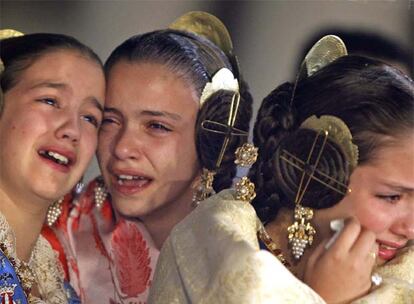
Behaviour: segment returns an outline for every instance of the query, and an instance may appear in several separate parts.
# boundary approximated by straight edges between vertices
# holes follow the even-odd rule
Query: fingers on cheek
[[[361,226],[357,220],[352,218],[353,219],[347,219],[343,230],[331,248],[333,249],[329,251],[335,256],[339,258],[343,256],[343,254],[347,254],[351,249],[357,239],[359,235],[361,230]]]

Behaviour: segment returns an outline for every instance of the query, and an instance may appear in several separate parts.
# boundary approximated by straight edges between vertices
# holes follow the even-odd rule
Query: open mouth
[[[118,185],[122,186],[135,187],[143,187],[149,184],[149,183],[153,180],[149,178],[144,176],[138,176],[121,174],[116,176],[116,180]]]
[[[41,157],[48,159],[60,165],[67,167],[71,165],[72,161],[67,157],[59,153],[54,151],[44,150],[39,150],[38,153]]]
[[[379,257],[386,261],[391,259],[395,257],[399,249],[403,248],[405,246],[394,244],[396,245],[386,244],[382,243],[384,242],[378,241],[377,242],[379,246],[378,253]]]
[[[391,246],[388,246],[384,244],[380,244],[379,247],[387,250],[396,250],[399,249]]]

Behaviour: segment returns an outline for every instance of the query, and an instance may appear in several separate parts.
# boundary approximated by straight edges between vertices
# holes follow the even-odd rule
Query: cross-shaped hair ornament
[[[298,157],[297,157],[285,149],[283,149],[280,158],[287,163],[302,172],[301,178],[295,199],[295,204],[300,204],[308,187],[311,180],[315,180],[323,185],[336,192],[345,196],[350,190],[346,184],[341,182],[325,173],[317,168],[321,157],[323,153],[327,140],[329,136],[329,132],[325,130],[320,130],[317,134],[314,141],[306,161],[304,161]],[[324,136],[323,140],[322,145],[316,159],[314,164],[311,164],[312,157],[315,149],[316,144],[320,136]],[[327,183],[316,175],[321,176],[332,182],[335,186]],[[309,178],[305,181],[306,176]]]
[[[240,96],[239,92],[234,92],[230,106],[229,115],[228,119],[226,124],[210,120],[204,120],[201,124],[202,129],[206,131],[218,134],[224,134],[224,140],[221,148],[220,153],[216,162],[216,168],[219,168],[221,164],[226,150],[230,141],[233,136],[248,136],[248,132],[239,129],[234,127],[236,120],[239,108],[240,102]]]
[[[311,225],[310,221],[313,217],[313,211],[311,208],[303,207],[301,203],[311,181],[314,180],[331,189],[341,194],[345,195],[348,191],[347,185],[330,176],[318,169],[318,167],[329,137],[329,131],[325,129],[319,129],[314,140],[306,160],[303,160],[284,149],[280,157],[284,161],[295,168],[301,171],[302,173],[295,199],[294,223],[288,227],[288,239],[292,249],[292,253],[295,259],[300,259],[303,254],[305,249],[313,243],[314,236],[316,232],[315,228]],[[333,186],[327,183],[317,176],[315,175],[317,174],[333,182]],[[319,151],[316,150],[316,145],[322,136],[322,142]],[[317,153],[315,159],[314,154]],[[315,161],[311,162],[313,158]]]

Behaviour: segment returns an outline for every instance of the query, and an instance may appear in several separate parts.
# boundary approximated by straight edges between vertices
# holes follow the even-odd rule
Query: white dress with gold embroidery
[[[41,236],[39,236],[32,253],[29,264],[35,276],[36,284],[42,299],[31,297],[29,299],[29,304],[59,304],[68,303],[63,283],[64,275],[63,271],[60,266],[57,255],[53,250],[48,241]],[[4,216],[0,212],[0,243],[5,245],[12,258],[19,262],[16,253],[16,242],[14,233]]]
[[[174,303],[289,303],[325,303],[314,291],[295,277],[269,252],[259,249],[256,233],[257,229],[257,217],[252,205],[234,199],[232,192],[227,190],[220,193],[203,202],[188,216],[176,226],[162,248],[150,292],[149,303],[155,304]],[[365,296],[353,302],[353,304],[414,304],[414,245],[405,249],[389,263],[375,270],[382,275],[384,280],[382,285]]]
[[[410,304],[414,304],[414,246],[412,245],[401,251],[399,255],[385,265],[377,268],[376,272],[382,276],[383,282],[380,286],[365,296],[353,302],[352,304]]]
[[[314,291],[300,281],[292,274],[269,252],[260,250],[256,234],[258,221],[255,211],[250,204],[239,201],[235,201],[230,191],[223,191],[200,204],[194,211],[175,227],[162,249],[151,289],[148,303],[158,304],[171,303],[244,303],[325,303]]]

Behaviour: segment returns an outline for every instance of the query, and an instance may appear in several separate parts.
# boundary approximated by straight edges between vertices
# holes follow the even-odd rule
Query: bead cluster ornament
[[[54,202],[48,209],[46,221],[48,226],[51,227],[52,227],[59,217],[62,211],[62,208],[63,198],[62,198],[57,201]]]
[[[106,198],[107,198],[108,194],[107,190],[102,177],[98,177],[96,183],[94,190],[94,193],[95,205],[98,210],[100,210],[102,207]]]
[[[240,166],[245,167],[253,165],[256,161],[258,156],[258,148],[257,148],[253,145],[249,143],[245,143],[240,147],[238,147],[235,153],[236,157],[235,164]]]
[[[314,236],[316,233],[316,231],[309,221],[313,218],[313,210],[309,208],[304,207],[300,205],[295,206],[294,216],[295,222],[290,226],[288,228],[288,237],[289,243],[291,246],[292,254],[296,260],[300,259],[304,253],[305,249],[313,243]]]

